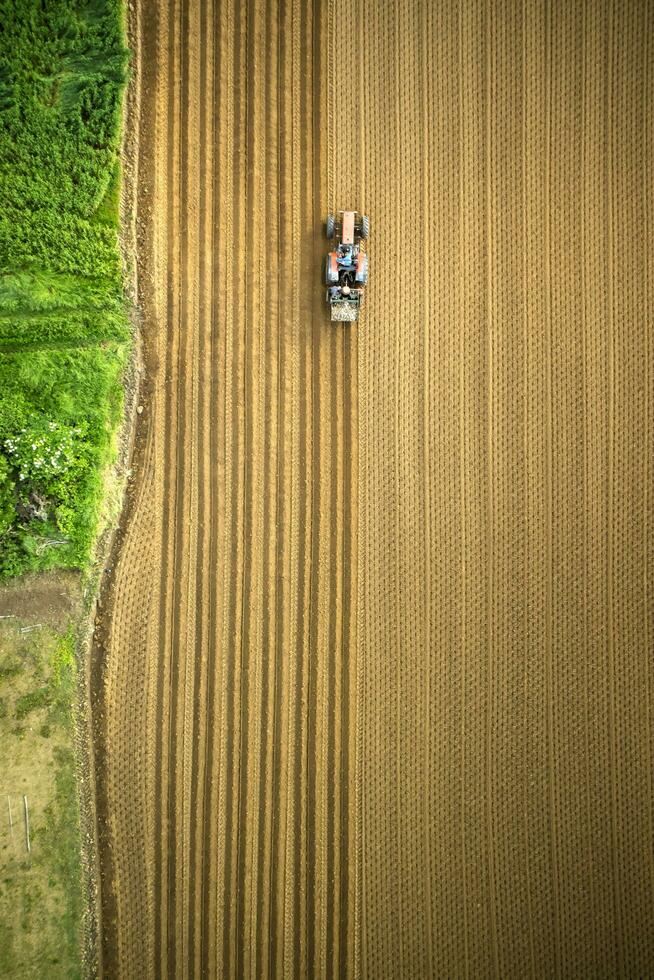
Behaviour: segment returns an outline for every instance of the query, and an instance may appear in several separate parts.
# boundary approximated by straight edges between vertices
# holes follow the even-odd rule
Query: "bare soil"
[[[104,972],[126,976],[311,972],[328,957],[337,970],[353,969],[355,879],[346,873],[354,858],[354,603],[355,335],[332,330],[319,288],[300,293],[294,277],[269,276],[268,267],[300,268],[302,280],[319,282],[324,244],[321,223],[328,206],[321,145],[326,89],[320,82],[326,41],[325,11],[296,1],[278,9],[276,4],[159,4],[133,7],[141,99],[137,169],[138,301],[143,312],[144,408],[137,422],[132,482],[96,621],[93,686],[102,882]]]
[[[25,575],[9,583],[0,586],[0,617],[16,618],[28,625],[41,624],[62,630],[75,617],[79,615],[82,603],[80,574],[76,572],[55,571],[51,572]]]
[[[130,487],[96,621],[93,684],[102,884],[104,973],[108,976],[363,976],[646,976],[654,973],[654,864],[652,860],[652,430],[652,124],[654,44],[651,4],[358,2],[344,11],[334,0],[162,1],[130,7],[140,90],[135,166],[138,279],[145,370]],[[320,288],[326,212],[347,205],[371,215],[371,277],[359,325],[331,325]]]

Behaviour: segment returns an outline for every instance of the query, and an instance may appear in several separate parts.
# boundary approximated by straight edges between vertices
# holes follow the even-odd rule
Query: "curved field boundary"
[[[112,976],[647,976],[654,972],[652,824],[652,328],[652,12],[648,3],[538,4],[361,0],[346,11],[333,0],[161,0],[134,8],[142,90],[139,169],[140,297],[144,312],[148,395],[138,434],[135,483],[98,625],[97,741],[105,971]],[[371,280],[363,317],[356,329],[330,326],[319,289],[324,243],[319,232],[325,212],[347,204],[372,215]],[[358,96],[343,112],[341,65],[347,65]]]
[[[352,361],[342,330],[332,329],[320,289],[300,290],[298,283],[319,281],[324,245],[321,229],[327,206],[325,128],[326,8],[299,0],[202,3],[192,0],[162,2],[138,5],[132,16],[141,76],[139,160],[139,296],[143,311],[147,394],[135,462],[136,478],[96,632],[98,663],[96,716],[102,880],[104,971],[111,976],[325,975],[353,969],[353,886],[349,884],[354,822],[351,737],[355,689],[353,460],[356,456]]]

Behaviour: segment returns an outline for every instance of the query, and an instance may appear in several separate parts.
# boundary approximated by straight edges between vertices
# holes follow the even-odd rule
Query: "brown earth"
[[[81,607],[81,585],[79,573],[59,570],[54,572],[30,573],[0,586],[0,619],[20,619],[28,625],[35,625],[39,623],[63,630],[73,616],[78,615]]]
[[[354,694],[354,465],[353,345],[356,335],[330,329],[320,290],[298,284],[320,282],[324,242],[320,225],[327,207],[326,170],[318,136],[326,129],[323,66],[326,12],[303,3],[171,3],[134,8],[141,102],[139,159],[140,299],[144,309],[147,386],[136,438],[135,486],[97,632],[96,663],[104,659],[104,678],[95,677],[105,974],[133,977],[309,972],[328,960],[336,972],[353,968],[354,877],[344,873],[354,862],[354,728],[350,723]]]
[[[161,0],[132,10],[140,90],[138,175],[139,299],[144,312],[145,408],[136,432],[135,479],[97,627],[95,693],[105,975],[122,977],[185,976],[646,976],[654,973],[654,860],[652,856],[652,385],[652,122],[653,9],[650,3],[361,1],[345,8],[331,0]],[[371,282],[361,323],[335,329],[327,319],[320,286],[325,212],[348,205],[371,215]]]

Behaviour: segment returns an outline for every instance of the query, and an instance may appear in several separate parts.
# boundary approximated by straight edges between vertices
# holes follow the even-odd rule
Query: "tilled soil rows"
[[[371,215],[371,288],[358,336],[359,472],[358,703],[360,795],[358,840],[360,972],[363,977],[636,977],[654,973],[654,865],[652,857],[653,518],[653,210],[654,6],[650,3],[430,2],[358,3],[351,33],[360,41],[358,143],[354,157],[362,166],[347,189]],[[346,126],[336,127],[336,146],[346,139]]]
[[[131,12],[140,76],[138,188],[140,276],[147,386],[138,426],[135,487],[98,633],[105,669],[96,706],[100,833],[103,877],[103,968],[111,977],[307,975],[318,969],[344,974],[353,968],[354,857],[354,604],[355,334],[330,329],[321,289],[326,201],[324,63],[326,10],[297,0],[206,3],[172,0],[138,6]]]
[[[94,682],[104,973],[113,977],[209,977],[646,976],[654,972],[653,754],[652,321],[653,8],[649,3],[360,1],[345,8],[332,0],[143,0],[130,10],[140,92],[137,217],[146,378],[136,436],[134,481],[97,621]],[[360,324],[329,324],[321,286],[326,212],[352,206],[371,215],[370,287]]]

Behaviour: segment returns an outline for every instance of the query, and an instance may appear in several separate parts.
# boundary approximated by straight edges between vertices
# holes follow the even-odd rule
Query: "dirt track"
[[[360,2],[347,9],[348,31],[334,0],[160,1],[134,13],[141,92],[139,186],[140,284],[148,381],[137,439],[135,490],[97,634],[107,662],[96,708],[105,972],[109,976],[644,976],[654,972],[654,863],[652,857],[652,348],[652,76],[654,23],[651,4]],[[334,329],[326,318],[320,284],[326,210],[349,204],[372,216],[371,283],[361,325]],[[353,85],[352,111],[340,108],[342,86]]]

